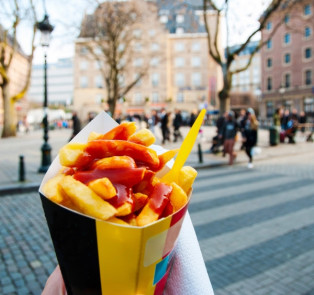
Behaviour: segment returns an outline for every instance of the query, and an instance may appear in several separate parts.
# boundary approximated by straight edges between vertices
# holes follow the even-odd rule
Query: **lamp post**
[[[286,90],[284,85],[282,84],[281,83],[279,90],[281,102],[282,103],[282,107],[286,106],[285,105],[284,96]]]
[[[41,148],[42,156],[41,161],[41,165],[38,171],[40,173],[45,173],[48,169],[51,163],[51,147],[48,142],[48,131],[49,127],[48,120],[48,104],[47,81],[47,48],[49,47],[50,35],[54,28],[49,22],[48,14],[45,14],[44,19],[40,22],[37,23],[37,27],[41,33],[41,45],[44,51],[44,101],[43,106],[44,114],[43,121],[44,137],[43,135],[44,142]]]

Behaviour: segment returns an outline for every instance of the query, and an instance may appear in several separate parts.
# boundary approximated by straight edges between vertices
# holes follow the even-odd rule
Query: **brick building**
[[[262,93],[262,100],[260,106],[260,114],[261,118],[270,121],[275,109],[280,106],[291,111],[294,109],[298,111],[305,111],[310,120],[313,120],[314,112],[314,0],[304,0],[299,2],[292,10],[282,9],[272,16],[262,33],[262,40],[265,41],[269,40],[266,45],[261,49]],[[273,35],[273,31],[282,18],[282,23]]]

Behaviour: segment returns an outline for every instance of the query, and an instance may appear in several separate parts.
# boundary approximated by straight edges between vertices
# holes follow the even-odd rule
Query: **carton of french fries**
[[[119,125],[103,111],[92,121],[70,142],[63,147],[45,175],[39,190],[44,211],[57,257],[65,283],[68,295],[111,294],[125,295],[146,294],[162,294],[166,283],[173,259],[172,251],[175,246],[188,205],[193,183],[197,173],[192,167],[185,166],[180,170],[177,182],[166,183],[161,178],[168,172],[178,150],[164,150],[161,146],[154,145],[155,137],[148,129],[137,130],[134,122],[124,122]]]

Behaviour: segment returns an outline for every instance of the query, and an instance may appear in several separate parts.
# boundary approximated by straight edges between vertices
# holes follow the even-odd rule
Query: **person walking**
[[[234,150],[235,138],[237,134],[237,132],[239,128],[237,121],[235,120],[235,116],[233,111],[230,111],[228,114],[223,126],[219,135],[220,138],[224,138],[224,152],[229,155],[229,165],[232,165],[236,156],[236,154]]]
[[[79,118],[77,114],[77,112],[73,112],[72,117],[72,129],[73,131],[71,136],[69,140],[70,141],[80,132],[81,128],[81,123]]]
[[[180,128],[182,125],[183,120],[182,118],[181,111],[178,109],[176,109],[175,112],[175,116],[173,122],[174,133],[173,131],[174,138],[174,142],[177,142],[178,138],[182,139],[183,138],[181,132],[180,133]]]
[[[257,132],[259,123],[252,108],[249,108],[246,113],[246,117],[244,118],[242,126],[244,126],[243,129],[243,139],[246,153],[249,159],[248,166],[249,169],[253,168],[253,152],[252,154],[253,147],[255,147],[257,143]]]
[[[162,144],[165,144],[167,140],[170,142],[170,138],[169,121],[170,114],[168,111],[167,113],[165,109],[162,112],[161,118],[161,122],[162,138]]]

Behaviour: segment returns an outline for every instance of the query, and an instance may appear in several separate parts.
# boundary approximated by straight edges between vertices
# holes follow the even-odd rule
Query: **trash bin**
[[[275,127],[271,127],[269,130],[269,142],[271,146],[275,146],[276,145],[279,143],[279,133],[278,131]]]

